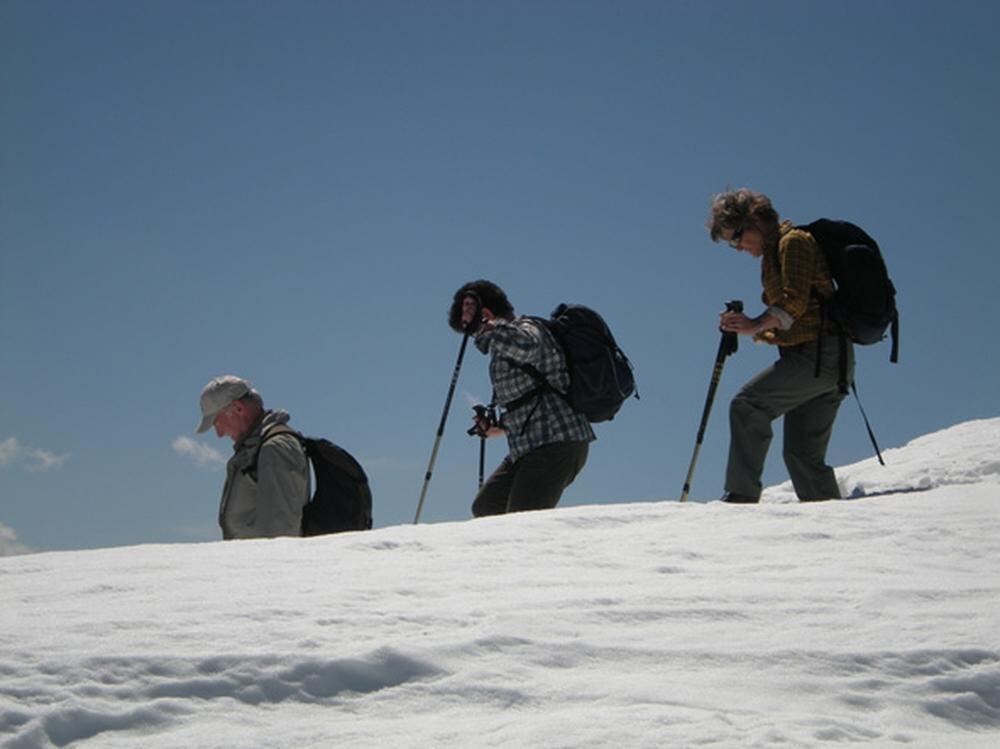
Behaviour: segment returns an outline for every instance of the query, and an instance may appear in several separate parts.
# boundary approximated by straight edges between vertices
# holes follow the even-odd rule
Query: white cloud
[[[216,449],[187,436],[182,436],[175,439],[172,444],[174,451],[180,455],[187,456],[194,460],[195,464],[201,467],[212,467],[225,464],[227,459],[221,452]]]
[[[0,557],[29,553],[31,549],[17,541],[16,533],[8,527],[0,524]],[[0,443],[0,461],[2,458],[4,445],[11,440]]]
[[[14,436],[0,442],[0,465],[4,465],[12,463],[16,458],[20,450],[20,446],[18,440]]]
[[[69,454],[59,455],[48,450],[37,448],[32,448],[21,444],[17,437],[10,437],[0,443],[0,465],[21,465],[26,470],[38,473],[61,468],[69,458]]]
[[[27,470],[34,472],[43,472],[59,468],[68,460],[69,454],[57,455],[49,451],[40,449],[31,449],[26,451],[26,460],[30,462],[26,465]]]

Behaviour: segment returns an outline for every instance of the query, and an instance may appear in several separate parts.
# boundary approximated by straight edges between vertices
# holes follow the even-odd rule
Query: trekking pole
[[[725,359],[738,350],[738,338],[736,333],[728,332],[723,332],[715,362],[712,376],[696,440],[694,451],[679,502],[685,502],[690,491],[691,481],[706,429],[709,416],[721,375]],[[726,302],[726,312],[743,312],[743,303],[739,299]]]
[[[478,326],[481,306],[475,294],[471,293],[467,295],[476,301],[476,312],[466,327],[447,394],[445,403],[432,451],[415,515],[414,524],[418,523],[428,489],[437,455],[446,424],[448,414],[460,372],[468,340],[471,334]]]
[[[478,478],[478,488],[481,489],[483,485],[484,481],[485,456],[486,442],[486,437],[484,436],[480,438],[479,455]]]

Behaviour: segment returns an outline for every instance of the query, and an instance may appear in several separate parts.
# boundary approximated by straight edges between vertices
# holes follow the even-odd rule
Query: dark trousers
[[[478,517],[530,510],[550,509],[556,506],[564,491],[574,480],[586,462],[589,450],[589,442],[563,442],[544,445],[524,455],[514,463],[508,454],[479,490],[472,506],[473,516]]]
[[[748,497],[759,497],[762,489],[761,479],[766,455],[773,436],[771,422],[783,416],[784,448],[783,457],[799,500],[840,498],[840,493],[833,469],[826,464],[826,451],[840,404],[844,397],[839,391],[840,342],[836,336],[823,339],[819,375],[816,376],[817,342],[781,349],[780,360],[747,383],[733,399],[730,409],[731,440],[725,487],[727,492]],[[847,382],[853,381],[854,363],[852,346],[847,343]]]

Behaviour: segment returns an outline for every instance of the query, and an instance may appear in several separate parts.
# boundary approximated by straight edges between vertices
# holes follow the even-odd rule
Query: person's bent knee
[[[747,394],[741,392],[734,396],[730,403],[730,416],[734,418],[746,417],[754,414],[761,410]]]

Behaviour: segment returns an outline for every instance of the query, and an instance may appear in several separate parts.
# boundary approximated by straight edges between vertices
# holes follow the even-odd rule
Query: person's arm
[[[720,317],[720,330],[745,335],[756,336],[768,330],[782,327],[782,322],[778,315],[769,308],[757,317],[751,318],[740,312],[723,312]]]
[[[308,499],[308,469],[307,460],[297,438],[292,435],[278,435],[267,441],[260,449],[257,471],[258,481],[258,502],[256,514],[255,530],[258,537],[301,536],[302,510]]]
[[[726,312],[720,316],[720,330],[759,337],[773,329],[788,330],[807,310],[816,270],[818,248],[812,238],[801,232],[792,232],[782,239],[778,251],[780,269],[781,295],[769,305],[765,311],[755,318],[751,318],[742,313]],[[763,262],[772,262],[771,257],[765,256]]]
[[[801,231],[792,231],[781,240],[778,251],[781,281],[781,298],[772,300],[768,312],[780,323],[776,326],[786,331],[806,312],[813,289],[819,249],[812,237]]]
[[[534,323],[523,321],[518,322],[495,319],[485,323],[481,336],[488,336],[489,350],[492,355],[505,358],[519,364],[533,363],[538,357],[538,353],[542,344],[542,333]]]

